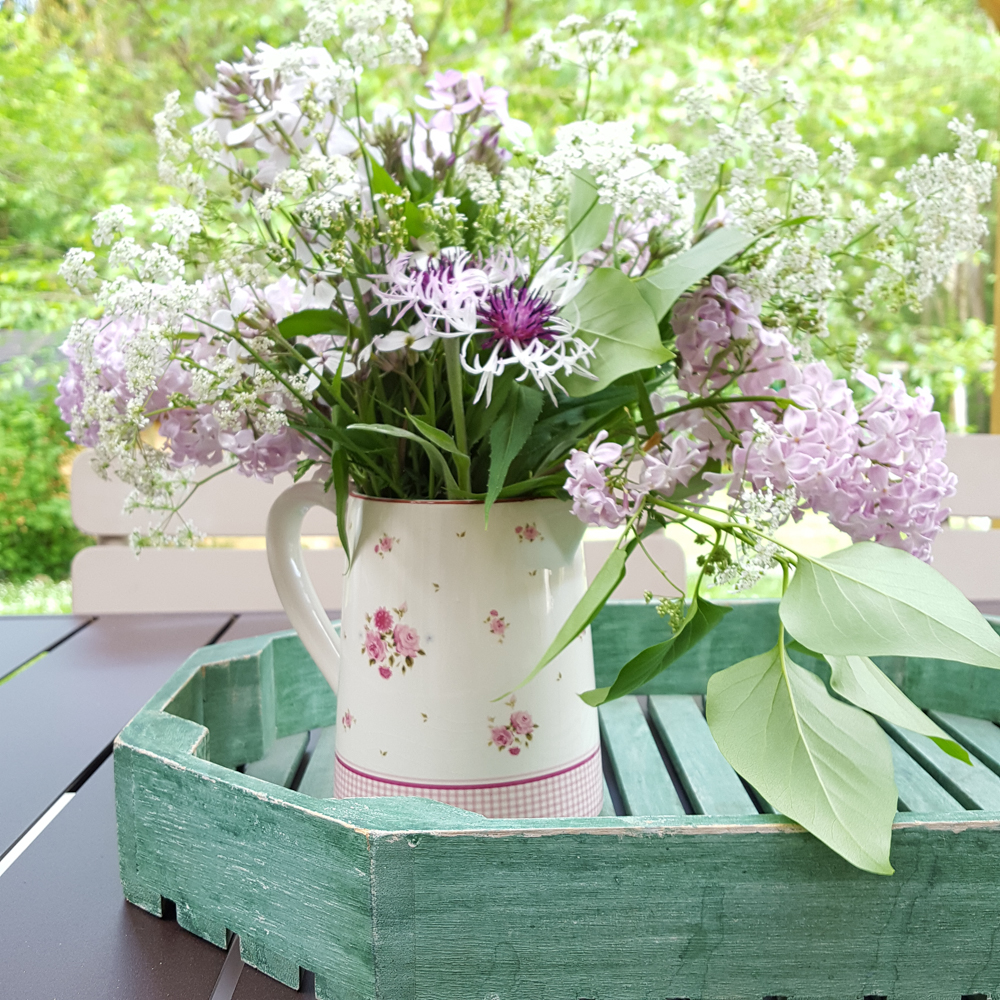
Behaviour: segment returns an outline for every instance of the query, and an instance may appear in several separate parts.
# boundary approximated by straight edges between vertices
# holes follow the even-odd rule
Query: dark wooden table
[[[108,615],[95,619],[67,616],[0,616],[0,999],[26,1000],[279,1000],[312,995],[292,991],[242,964],[236,939],[227,953],[183,931],[173,920],[160,920],[124,902],[119,882],[111,746],[116,734],[194,650],[203,645],[288,628],[287,618],[277,614]]]

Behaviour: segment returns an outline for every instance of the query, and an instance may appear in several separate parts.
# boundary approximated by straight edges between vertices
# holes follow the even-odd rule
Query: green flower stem
[[[449,390],[455,429],[455,442],[465,457],[465,463],[456,463],[460,489],[471,493],[471,482],[463,392],[461,363],[459,355],[459,344],[457,338],[451,337],[445,340],[444,347]]]
[[[644,427],[649,438],[657,434],[659,430],[648,390],[640,372],[636,371],[633,375],[633,381],[636,388],[637,400]]]
[[[755,396],[713,397],[696,400],[662,412],[654,415],[655,420],[663,419],[677,414],[695,409],[704,408],[719,409],[728,405],[747,402],[764,402],[779,403],[799,407],[796,403],[783,397],[772,395],[766,396],[761,395]]]

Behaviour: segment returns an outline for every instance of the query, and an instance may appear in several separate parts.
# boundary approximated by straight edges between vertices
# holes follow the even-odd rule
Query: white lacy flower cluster
[[[528,59],[541,66],[557,67],[565,63],[577,66],[582,74],[606,77],[615,61],[627,59],[638,42],[629,32],[639,27],[635,11],[620,9],[605,15],[599,28],[582,15],[570,15],[559,22],[555,30],[543,29],[531,36],[524,45]]]
[[[734,224],[762,238],[742,271],[741,284],[767,306],[769,323],[787,335],[826,335],[830,299],[846,287],[844,269],[858,263],[869,273],[853,302],[860,318],[873,309],[920,305],[959,259],[979,248],[987,229],[979,207],[989,199],[996,168],[977,158],[977,149],[987,133],[975,130],[971,122],[953,121],[949,127],[958,139],[955,153],[921,158],[915,166],[898,172],[899,193],[885,192],[873,207],[857,199],[844,206],[843,183],[857,164],[851,144],[837,135],[831,138],[832,153],[822,158],[798,133],[796,122],[804,104],[791,81],[778,79],[778,105],[785,110],[776,117],[757,105],[773,105],[773,86],[765,75],[746,64],[740,67],[737,110],[729,121],[716,119],[712,96],[701,90],[686,90],[679,95],[691,121],[707,117],[715,122],[708,141],[682,164],[682,183],[687,190],[726,197],[721,216],[713,223]]]
[[[613,262],[628,272],[642,270],[648,261],[648,244],[655,229],[662,240],[681,245],[691,228],[694,203],[671,174],[686,162],[684,154],[670,144],[647,146],[635,143],[631,122],[599,123],[586,119],[557,128],[554,149],[549,155],[533,157],[527,166],[507,166],[500,179],[503,205],[500,216],[510,230],[527,233],[544,244],[558,241],[563,235],[570,177],[578,171],[592,179],[599,203],[611,205],[614,211],[607,238],[600,248],[584,260],[590,267]]]

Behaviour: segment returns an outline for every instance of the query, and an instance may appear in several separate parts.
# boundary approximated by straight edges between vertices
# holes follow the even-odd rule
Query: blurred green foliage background
[[[87,243],[92,214],[118,201],[147,209],[163,206],[171,195],[157,180],[151,122],[166,92],[178,88],[186,99],[212,78],[215,61],[238,58],[243,46],[294,40],[303,19],[298,0],[37,0],[0,0],[0,329],[58,336],[87,308],[56,276],[65,249]],[[995,135],[1000,122],[1000,35],[972,0],[637,0],[640,46],[631,59],[596,88],[594,105],[606,118],[628,117],[646,141],[677,141],[684,126],[675,102],[679,89],[696,84],[726,87],[740,58],[795,81],[810,101],[801,131],[821,149],[831,134],[845,134],[860,152],[856,195],[867,197],[917,156],[952,148],[946,124],[953,116],[969,114]],[[57,362],[50,351],[35,356],[23,337],[16,342],[21,361],[0,368],[0,583],[67,575],[69,559],[83,541],[72,529],[61,471],[72,456],[52,404]],[[366,80],[368,99],[401,101],[420,90],[430,71],[451,66],[482,71],[488,80],[511,88],[511,113],[532,123],[541,146],[554,126],[571,118],[572,72],[528,68],[518,46],[528,35],[573,11],[592,17],[626,5],[625,1],[571,0],[561,7],[537,0],[415,0],[415,26],[431,43],[422,69],[392,67]],[[993,235],[979,256],[957,267],[951,281],[919,315],[895,314],[867,320],[872,366],[898,371],[912,386],[928,386],[953,429],[987,430],[992,387]],[[967,399],[965,428],[955,428],[955,392]],[[854,321],[843,316],[834,335],[854,340]],[[0,331],[0,361],[12,352]]]

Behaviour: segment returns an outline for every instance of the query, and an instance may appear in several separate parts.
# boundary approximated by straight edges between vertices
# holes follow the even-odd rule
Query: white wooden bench
[[[949,502],[953,517],[979,517],[992,519],[995,525],[1000,517],[1000,435],[975,434],[971,435],[949,435],[947,464],[958,475],[958,492]],[[961,590],[971,600],[979,602],[1000,600],[1000,530],[978,530],[947,528],[938,537],[933,547],[934,567]]]
[[[202,486],[184,508],[185,515],[207,536],[210,545],[191,549],[146,549],[137,557],[128,546],[128,536],[135,527],[144,527],[145,512],[121,513],[129,488],[116,480],[106,481],[93,472],[89,450],[78,455],[72,468],[71,499],[73,519],[82,532],[96,536],[99,544],[81,551],[72,562],[73,611],[82,614],[212,611],[231,612],[281,611],[281,605],[270,578],[263,540],[268,510],[275,497],[291,483],[291,475],[278,476],[272,485],[228,471]],[[306,517],[303,532],[306,564],[321,600],[327,609],[340,609],[345,558],[337,537],[336,520],[330,512],[315,507]],[[615,595],[619,599],[641,599],[645,590],[670,596],[668,586],[642,554],[633,557],[625,579]],[[659,534],[645,544],[670,577],[682,585],[685,578],[684,556],[679,544]],[[615,542],[600,539],[585,542],[588,573],[592,579]]]

